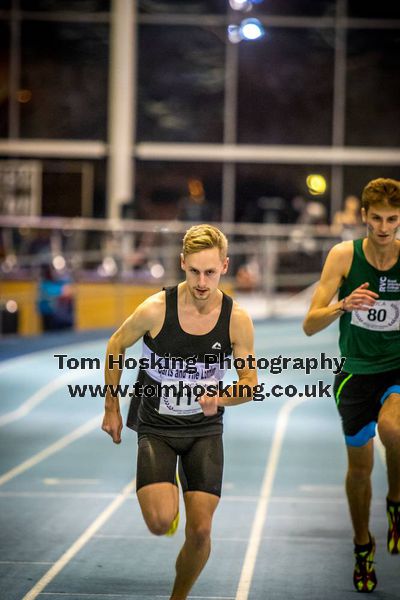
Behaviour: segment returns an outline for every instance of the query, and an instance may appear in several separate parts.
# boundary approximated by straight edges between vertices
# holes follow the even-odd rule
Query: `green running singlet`
[[[339,300],[344,298],[365,282],[369,282],[369,289],[379,295],[374,307],[366,311],[353,311],[343,314],[340,319],[340,332],[339,345],[342,357],[346,357],[343,371],[348,373],[359,374],[379,373],[395,369],[400,366],[400,257],[396,264],[389,270],[383,271],[378,270],[367,261],[362,247],[363,239],[354,240],[354,255],[350,270],[339,291]]]

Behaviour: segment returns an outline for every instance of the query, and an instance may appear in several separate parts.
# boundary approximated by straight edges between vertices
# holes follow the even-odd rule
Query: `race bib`
[[[351,324],[368,330],[385,332],[390,331],[400,331],[400,300],[378,300],[373,307],[366,311],[352,310]]]
[[[207,393],[206,388],[211,385],[216,386],[216,382],[211,380],[192,381],[188,382],[174,379],[161,379],[161,392],[160,399],[159,414],[185,417],[203,412],[201,407],[198,402],[200,392],[203,387]]]

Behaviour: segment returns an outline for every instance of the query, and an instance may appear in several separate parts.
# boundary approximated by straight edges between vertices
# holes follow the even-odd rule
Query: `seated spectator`
[[[213,208],[207,200],[205,195],[205,191],[201,180],[191,178],[188,182],[188,190],[189,194],[180,199],[177,218],[182,221],[206,223],[211,222],[215,220],[215,216]]]
[[[360,201],[358,197],[353,195],[348,195],[344,201],[344,206],[342,211],[337,211],[334,217],[333,223],[335,231],[345,240],[353,239],[355,236],[355,230],[362,225],[360,206]]]
[[[43,331],[66,329],[73,327],[73,302],[71,280],[69,277],[58,275],[50,265],[44,265],[41,270],[41,279],[39,285],[38,308],[42,318]]]

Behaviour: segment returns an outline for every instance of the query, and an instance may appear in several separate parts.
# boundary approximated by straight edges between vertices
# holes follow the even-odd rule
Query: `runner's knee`
[[[389,415],[384,415],[379,419],[378,424],[379,435],[384,446],[396,444],[400,444],[400,423],[395,420]]]
[[[210,539],[211,531],[211,524],[205,523],[201,523],[191,526],[187,526],[186,533],[186,537],[191,543],[197,547],[201,547],[208,543]]]
[[[144,519],[149,530],[153,535],[161,536],[166,534],[170,527],[174,517],[170,517],[169,515],[163,515],[156,513],[144,515]]]
[[[371,475],[373,466],[370,462],[365,464],[359,464],[355,465],[349,464],[348,469],[348,477],[355,481],[361,482],[369,479]]]

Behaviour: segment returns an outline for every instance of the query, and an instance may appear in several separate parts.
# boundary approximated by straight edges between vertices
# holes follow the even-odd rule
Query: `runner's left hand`
[[[199,398],[199,403],[202,408],[203,412],[205,416],[212,416],[218,413],[218,396],[211,397],[206,395],[204,395]]]

